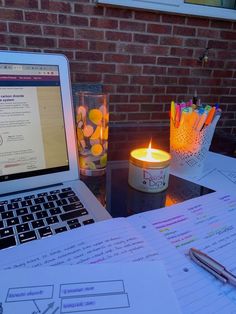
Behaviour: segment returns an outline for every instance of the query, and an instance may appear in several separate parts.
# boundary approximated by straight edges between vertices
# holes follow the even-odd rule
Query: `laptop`
[[[1,51],[0,56],[0,249],[5,249],[34,240],[40,239],[86,225],[95,222],[111,218],[109,214],[86,186],[79,178],[79,170],[77,154],[77,146],[71,90],[68,60],[63,55],[53,54]]]

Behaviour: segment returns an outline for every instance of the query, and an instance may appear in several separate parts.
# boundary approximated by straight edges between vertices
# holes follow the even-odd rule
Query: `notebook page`
[[[236,208],[236,197],[220,193],[214,193],[202,197],[169,207],[143,213],[129,218],[129,221],[140,226],[140,230],[145,231],[149,243],[158,250],[166,264],[167,270],[171,275],[172,282],[181,305],[185,313],[232,313],[236,312],[236,288],[227,284],[223,284],[213,276],[193,263],[188,256],[188,251],[190,247],[195,247],[210,255],[226,266],[230,270],[235,272],[236,258],[235,250],[236,246],[236,221],[234,217]],[[157,234],[162,235],[179,254],[178,260],[174,260],[170,251],[161,247],[162,242],[158,243],[156,238],[152,231],[146,233],[146,230],[153,228]],[[182,269],[186,268],[186,276],[181,275],[181,265]],[[145,224],[146,228],[142,228]]]
[[[150,247],[147,243],[123,217],[116,219],[112,219],[83,227],[66,232],[47,238],[30,242],[19,246],[1,251],[0,270],[20,267],[52,266],[67,264],[96,263],[107,262],[128,261],[160,259],[158,252]]]

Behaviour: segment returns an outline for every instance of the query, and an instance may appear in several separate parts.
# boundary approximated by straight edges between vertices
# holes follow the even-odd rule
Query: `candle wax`
[[[169,154],[161,150],[156,149],[152,148],[141,148],[134,150],[131,152],[131,156],[136,159],[143,161],[150,162],[161,162],[169,160],[170,156]]]

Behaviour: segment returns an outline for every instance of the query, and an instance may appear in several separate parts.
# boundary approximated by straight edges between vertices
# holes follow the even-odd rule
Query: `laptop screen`
[[[69,170],[69,165],[65,132],[59,72],[58,65],[8,64],[10,63],[0,63],[0,181],[5,181]]]

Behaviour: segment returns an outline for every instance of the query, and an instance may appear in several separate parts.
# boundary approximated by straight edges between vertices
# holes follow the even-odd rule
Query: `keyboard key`
[[[35,231],[27,231],[29,232],[22,233],[18,235],[19,240],[21,244],[24,243],[37,239],[37,237]]]
[[[31,213],[38,212],[38,211],[42,211],[42,209],[41,205],[33,205],[35,206],[31,206],[30,209]]]
[[[67,229],[65,225],[64,227],[62,227],[55,229],[55,233],[60,233],[66,231],[67,231]]]
[[[76,219],[69,220],[68,219],[67,224],[71,225],[69,224],[74,224],[79,222],[80,221],[76,218]]]
[[[60,217],[62,221],[66,221],[72,219],[83,216],[84,215],[88,214],[87,210],[85,209],[81,209],[83,210],[78,210],[70,212],[63,214],[60,215]]]
[[[55,206],[53,202],[50,202],[42,204],[44,208],[44,209],[48,209],[56,207]]]
[[[68,199],[69,203],[79,202],[79,198],[76,196],[72,196],[74,197],[69,197]]]
[[[72,188],[70,187],[66,187],[68,188],[62,188],[61,192],[62,191],[63,192],[72,191]]]
[[[82,226],[81,225],[80,223],[73,223],[75,224],[70,224],[69,227],[70,229],[74,229]]]
[[[26,222],[28,222],[34,220],[34,218],[33,214],[29,214],[21,216],[23,223]]]
[[[39,204],[46,202],[45,201],[44,197],[38,197],[40,198],[35,198],[34,201],[36,205]]]
[[[38,212],[36,213],[37,219],[40,219],[48,217],[48,215],[47,211],[40,211],[42,212]]]
[[[33,205],[31,200],[25,200],[21,202],[21,206],[23,207],[28,206],[32,206]]]
[[[60,193],[59,192],[58,197],[62,199],[64,198],[67,198],[73,196],[75,196],[75,193],[73,191],[69,191],[67,192]]]
[[[60,190],[52,190],[54,191],[50,191],[51,196],[53,194],[61,193],[60,192]]]
[[[7,205],[8,210],[16,209],[20,208],[19,207],[18,203],[12,203]]]
[[[13,229],[12,227],[8,227],[10,228],[5,228],[0,230],[0,237],[3,238],[14,234]]]
[[[50,195],[46,197],[48,201],[53,201],[58,199],[57,196],[58,195]]]
[[[93,219],[91,219],[83,221],[83,225],[86,225],[91,224],[95,222]]]
[[[30,230],[28,223],[23,223],[25,224],[21,224],[17,226],[16,225],[17,232],[20,233],[25,232]]]
[[[76,203],[75,203],[68,205],[63,206],[63,210],[66,212],[71,211],[78,209],[80,209],[84,207],[82,203],[80,202]]]
[[[11,218],[6,220],[7,224],[7,226],[12,226],[20,223],[19,218],[17,217],[13,217],[15,218]]]
[[[50,227],[46,227],[38,229],[38,231],[40,235],[40,237],[44,237],[52,235],[52,231]]]
[[[58,206],[67,205],[68,203],[66,199],[60,199],[62,200],[57,200],[56,203]]]
[[[4,226],[3,221],[0,220],[0,228],[3,228]]]
[[[1,213],[2,217],[2,219],[5,219],[14,217],[14,215],[13,211],[7,211],[9,212],[5,212]]]
[[[0,213],[5,211],[5,209],[4,205],[0,205]]]
[[[31,224],[34,229],[38,228],[46,226],[45,225],[45,224],[43,220],[44,219],[41,219],[31,222]]]
[[[24,200],[28,200],[36,198],[35,197],[35,195],[30,195],[25,197],[24,196]]]
[[[47,196],[49,194],[46,192],[41,193],[37,194],[38,197]]]
[[[14,236],[12,236],[2,239],[0,239],[0,249],[3,249],[14,246],[16,245],[16,241]]]
[[[24,208],[17,209],[16,211],[17,217],[19,215],[23,215],[28,214],[28,209],[24,207]]]
[[[53,208],[49,210],[51,215],[54,216],[52,215],[56,215],[62,213],[61,209],[57,207],[58,208]]]
[[[8,201],[6,200],[2,201],[0,201],[0,205],[3,205],[8,204]]]
[[[50,217],[46,218],[47,223],[50,225],[51,224],[58,223],[59,222],[59,218],[58,220],[57,216],[52,216],[54,217]]]
[[[22,200],[22,198],[14,198],[16,199],[11,199],[10,202],[13,203],[18,202]]]

